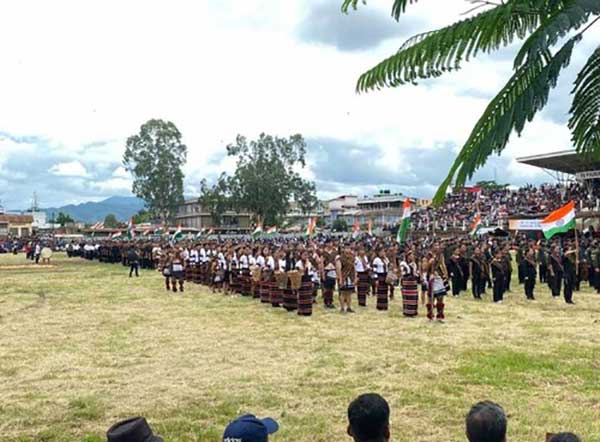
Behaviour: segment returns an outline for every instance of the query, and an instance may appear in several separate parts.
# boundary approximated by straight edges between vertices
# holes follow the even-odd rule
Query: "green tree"
[[[333,223],[332,226],[332,230],[335,232],[347,232],[348,228],[348,224],[347,223],[344,219],[340,218],[336,218]]]
[[[109,229],[116,228],[117,228],[119,224],[117,219],[115,215],[113,214],[108,214],[105,216],[104,223],[104,227]]]
[[[521,135],[525,125],[547,104],[550,89],[554,88],[563,69],[569,65],[574,48],[582,39],[586,31],[600,20],[600,0],[510,0],[496,1],[472,0],[470,13],[476,14],[443,28],[416,35],[405,42],[397,52],[360,76],[357,86],[358,92],[415,83],[419,80],[437,77],[447,72],[456,70],[479,53],[489,53],[511,44],[516,40],[524,40],[514,60],[514,72],[506,84],[491,101],[464,144],[446,178],[439,188],[434,199],[436,203],[442,201],[450,184],[462,186],[491,155],[502,153],[514,131]],[[569,124],[572,134],[572,141],[579,154],[600,157],[600,46],[598,46],[582,68],[575,82]],[[409,5],[419,0],[393,0],[392,15],[398,21]],[[343,0],[342,11],[346,13],[352,8],[357,9],[359,0]],[[559,50],[553,48],[560,44]]]
[[[187,148],[182,142],[182,135],[173,123],[161,120],[153,119],[142,125],[139,133],[128,138],[123,159],[124,166],[134,176],[133,193],[145,201],[150,212],[164,222],[172,219],[176,212],[177,208],[183,201],[183,183],[184,175],[182,169],[187,157]]]
[[[55,222],[59,224],[62,228],[63,227],[67,224],[74,223],[74,219],[69,215],[65,213],[61,212],[60,211],[58,215],[56,218]]]
[[[298,134],[292,136],[288,139],[261,134],[257,140],[248,141],[245,137],[238,135],[235,143],[227,146],[228,155],[237,158],[236,170],[233,176],[226,178],[227,186],[233,206],[239,210],[246,210],[256,215],[258,222],[262,222],[264,226],[277,225],[289,208],[289,203],[294,197],[305,211],[312,203],[312,199],[316,200],[314,184],[301,178],[297,169],[305,167],[306,144],[302,136]]]
[[[210,213],[215,226],[221,226],[223,219],[223,215],[227,210],[231,208],[232,202],[229,191],[229,180],[226,174],[221,174],[221,175],[213,186],[209,186],[205,178],[201,182],[200,196],[198,201],[202,208]]]
[[[142,209],[137,213],[133,216],[133,220],[134,224],[151,223],[154,219],[154,217],[151,212],[148,211],[144,209]]]

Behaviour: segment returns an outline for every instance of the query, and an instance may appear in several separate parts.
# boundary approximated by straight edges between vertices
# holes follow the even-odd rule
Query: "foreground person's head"
[[[254,415],[247,414],[249,415],[244,415],[231,422],[226,428],[223,437],[223,442],[267,442],[270,434],[272,434],[278,431],[279,427],[276,421],[270,418],[260,419],[256,418]]]
[[[348,408],[348,419],[349,423],[347,431],[349,436],[353,438],[355,442],[386,442],[390,440],[390,431],[389,422],[390,408],[384,398],[377,394],[373,393],[361,395],[351,402]]]
[[[470,442],[505,442],[507,429],[507,419],[504,411],[501,406],[489,401],[484,401],[473,405],[466,418],[466,431],[467,437]]]

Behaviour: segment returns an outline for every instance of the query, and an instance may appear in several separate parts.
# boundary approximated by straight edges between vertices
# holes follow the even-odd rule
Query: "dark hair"
[[[504,411],[501,406],[490,401],[484,401],[473,405],[466,418],[466,430],[467,436],[470,442],[504,442],[506,437],[507,425],[507,419]]]
[[[556,434],[555,435],[551,437],[550,442],[581,442],[581,439],[576,435],[572,433],[568,432],[564,432]]]
[[[352,434],[357,441],[367,441],[376,442],[385,440],[389,430],[389,421],[390,409],[388,404],[384,398],[377,394],[373,393],[361,395],[351,402],[348,408],[348,418]]]

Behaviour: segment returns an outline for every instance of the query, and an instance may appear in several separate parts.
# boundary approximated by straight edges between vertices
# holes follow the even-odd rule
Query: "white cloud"
[[[52,174],[57,176],[74,177],[88,177],[89,175],[85,167],[81,162],[77,161],[66,162],[57,164],[51,167],[49,171]]]
[[[460,71],[420,85],[360,95],[354,94],[355,81],[362,72],[395,51],[401,42],[393,39],[363,52],[343,53],[332,47],[300,41],[296,29],[313,5],[332,0],[236,0],[173,2],[149,0],[73,2],[69,0],[25,0],[0,3],[0,40],[13,42],[4,48],[0,64],[3,80],[0,84],[0,166],[21,155],[34,159],[51,153],[58,163],[51,168],[53,174],[85,177],[97,183],[89,189],[125,191],[128,178],[119,167],[127,138],[150,118],[170,119],[179,127],[189,148],[186,189],[193,191],[203,177],[213,177],[233,166],[230,158],[217,164],[209,161],[240,133],[253,137],[263,132],[286,136],[300,131],[306,138],[324,137],[382,148],[380,163],[401,173],[409,169],[410,159],[403,153],[412,148],[432,149],[449,144],[459,149],[487,104],[486,93],[494,94],[507,79],[511,62],[482,56]],[[566,128],[540,118],[528,126],[522,139],[513,138],[505,156],[511,159],[525,151],[553,151],[570,147]],[[441,2],[419,2],[409,8],[405,20],[418,20],[431,29],[461,18],[467,4],[461,0],[445,0]],[[1,132],[23,135],[36,135],[46,143],[24,147],[5,140]],[[372,0],[351,14],[360,14],[366,8],[389,16],[391,0]],[[99,179],[97,169],[110,171]],[[528,172],[534,179],[542,172]],[[440,169],[440,182],[446,171]],[[511,163],[515,173],[521,169]],[[590,40],[599,34],[590,32]],[[22,190],[27,196],[33,189]]]

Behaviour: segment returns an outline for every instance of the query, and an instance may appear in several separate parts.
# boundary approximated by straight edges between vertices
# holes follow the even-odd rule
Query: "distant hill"
[[[95,223],[104,220],[107,214],[114,214],[119,221],[125,222],[132,216],[144,208],[144,201],[135,197],[126,197],[114,196],[99,202],[88,202],[75,205],[68,205],[61,207],[43,209],[50,218],[53,213],[56,215],[60,212],[66,213],[77,221],[88,223]]]

